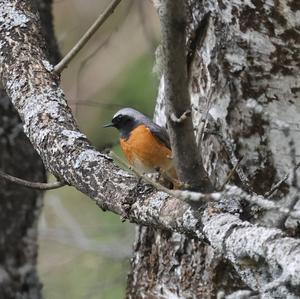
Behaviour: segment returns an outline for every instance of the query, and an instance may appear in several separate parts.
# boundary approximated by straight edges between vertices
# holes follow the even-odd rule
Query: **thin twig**
[[[264,194],[264,197],[269,198],[283,183],[292,175],[293,175],[296,170],[300,167],[300,163],[299,163],[295,165],[291,171],[287,174],[277,183],[272,187],[272,189]]]
[[[64,182],[58,181],[51,183],[47,183],[33,182],[21,179],[7,174],[1,171],[0,172],[0,179],[4,179],[5,180],[28,188],[40,190],[48,190],[57,189],[66,185],[66,183]]]
[[[228,156],[230,161],[233,166],[237,164],[239,160],[237,158],[234,152],[234,149],[232,143],[228,140],[223,137],[223,135],[216,131],[207,131],[204,133],[215,135],[223,145],[226,152]],[[247,176],[241,167],[237,167],[236,170],[236,172],[243,186],[248,192],[253,193],[253,191],[250,185],[249,180]]]
[[[257,205],[262,208],[266,210],[276,210],[280,213],[290,216],[294,218],[300,219],[300,209],[290,209],[282,206],[270,200],[265,199],[263,196],[255,195],[250,195],[244,199],[249,202]]]
[[[78,119],[78,106],[81,105],[82,105],[79,95],[80,95],[80,83],[81,73],[87,63],[105,44],[109,42],[110,39],[114,32],[111,32],[107,38],[99,45],[98,45],[96,49],[81,61],[76,75],[76,85],[75,100],[76,98],[75,105],[75,115]]]
[[[198,144],[201,144],[202,141],[204,136],[205,130],[209,121],[208,122],[209,115],[211,119],[211,115],[209,114],[212,104],[212,100],[213,94],[215,90],[215,87],[217,83],[217,78],[216,78],[211,82],[210,87],[208,93],[206,97],[206,110],[204,120],[202,117],[199,131],[198,132],[198,141],[197,139]],[[225,89],[227,83],[225,83],[221,90]]]
[[[198,140],[197,144],[200,145],[203,140],[204,133],[208,123],[208,118],[210,106],[210,98],[208,98],[206,113],[205,114],[205,118],[203,119],[201,114],[200,126],[199,127]]]
[[[203,17],[198,25],[192,33],[191,33],[187,42],[187,59],[186,57],[187,63],[188,78],[190,82],[190,78],[191,80],[192,67],[197,50],[203,47],[204,41],[208,34],[208,31],[211,12],[207,12]]]
[[[186,201],[187,202],[191,201],[198,202],[212,200],[217,201],[220,197],[220,193],[215,193],[207,194],[196,192],[185,190],[171,190],[160,184],[160,183],[156,182],[146,175],[140,172],[134,167],[122,159],[112,151],[111,152],[110,150],[109,155],[120,163],[127,167],[130,170],[136,175],[144,180],[149,184],[156,188],[158,190],[166,193],[180,200]]]
[[[167,193],[172,196],[171,190],[160,184],[154,181],[150,178],[144,174],[138,171],[134,166],[130,165],[116,154],[112,151],[110,151],[109,154],[110,156],[125,166],[135,174],[139,177],[143,179],[148,183],[151,185],[153,185],[156,189]]]
[[[104,47],[105,47],[109,46],[112,36],[117,33],[125,22],[130,14],[131,9],[134,3],[134,0],[131,0],[127,6],[126,10],[124,14],[123,20],[119,23],[117,25],[101,43],[89,54],[84,58],[81,60],[76,76],[76,83],[75,100],[76,98],[75,107],[75,116],[79,115],[78,114],[78,105],[83,105],[79,102],[81,102],[80,97],[80,84],[81,74],[83,70],[91,59]]]
[[[223,190],[225,186],[230,180],[236,171],[237,167],[239,167],[240,164],[243,158],[244,157],[241,157],[236,164],[230,171],[227,177],[221,187],[220,190],[221,191]]]
[[[114,11],[115,9],[119,4],[122,0],[113,0],[105,10],[97,19],[77,43],[67,54],[54,68],[54,72],[58,74],[62,72],[63,69],[66,68],[69,63],[84,46],[93,35],[107,19]]]

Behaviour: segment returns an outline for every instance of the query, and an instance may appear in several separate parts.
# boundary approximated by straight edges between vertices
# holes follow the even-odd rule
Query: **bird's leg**
[[[161,178],[161,171],[160,167],[155,167],[155,172],[156,170],[157,174],[156,180],[159,182]]]
[[[142,181],[142,177],[138,177],[137,186],[141,185]]]
[[[170,189],[188,189],[188,186],[182,182],[180,180],[176,179],[168,174],[166,170],[161,169],[160,172],[160,176],[161,178],[160,183],[166,186]]]

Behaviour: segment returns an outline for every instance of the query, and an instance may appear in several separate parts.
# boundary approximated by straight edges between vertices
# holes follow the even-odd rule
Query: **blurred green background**
[[[69,103],[73,110],[80,128],[97,148],[101,149],[111,144],[118,153],[118,133],[113,129],[103,129],[102,124],[108,122],[117,110],[125,106],[133,107],[152,117],[158,82],[152,71],[154,63],[154,53],[159,37],[159,24],[156,13],[150,1],[144,0],[124,0],[115,12],[70,65],[62,74],[62,85]],[[44,285],[43,290],[45,299],[79,298],[116,299],[124,297],[135,228],[132,224],[121,222],[119,217],[109,212],[102,212],[93,201],[72,188],[67,187],[54,191],[46,192],[44,208],[39,222],[39,242],[40,246],[38,267],[41,279]],[[88,0],[54,0],[55,29],[62,55],[68,51],[107,5],[110,1]]]

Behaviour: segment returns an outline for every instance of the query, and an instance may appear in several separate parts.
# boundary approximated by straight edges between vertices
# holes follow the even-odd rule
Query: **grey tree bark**
[[[38,250],[37,241],[37,227],[38,219],[42,205],[42,192],[18,186],[1,180],[0,197],[0,298],[11,299],[37,299],[42,297],[41,290],[42,286],[39,280],[36,267]],[[41,182],[46,180],[45,170],[42,161],[32,146],[28,138],[24,133],[21,121],[9,98],[3,89],[0,90],[0,169],[5,172],[24,179]],[[58,59],[58,53],[53,32],[51,9],[52,0],[45,0],[41,1],[32,1],[38,10],[41,18],[41,23],[46,39],[49,43],[49,58],[54,64]]]
[[[298,1],[186,1],[188,18],[187,65],[190,76],[190,92],[195,131],[199,142],[202,124],[208,111],[208,127],[221,133],[224,139],[233,143],[236,158],[244,157],[242,166],[248,178],[251,189],[258,194],[264,194],[299,162],[300,152],[300,135],[299,131],[300,115],[300,80],[299,76],[300,66],[300,6]],[[212,246],[180,234],[154,230],[150,227],[138,227],[127,291],[127,298],[228,298],[256,297],[258,293],[265,298],[300,298],[300,287],[292,288],[286,283],[282,269],[277,269],[280,278],[275,282],[264,264],[264,259],[246,260],[238,266],[232,264],[219,251]],[[225,179],[232,165],[221,141],[213,135],[206,134],[202,143],[202,156],[205,161],[205,166],[216,186],[220,186]],[[297,236],[299,232],[296,220],[276,212],[266,212],[244,203],[242,218],[251,222],[271,227],[279,227],[288,232],[289,236]],[[272,199],[284,207],[293,208],[298,205],[299,195],[299,184],[295,173],[295,177],[282,185]],[[155,118],[158,123],[165,125],[164,78],[162,76]],[[164,0],[154,2],[159,14],[162,14]],[[240,180],[236,176],[232,182],[243,188]]]
[[[144,183],[117,167],[107,155],[97,152],[85,136],[78,129],[59,84],[59,77],[55,74],[46,54],[47,48],[38,16],[29,1],[13,0],[0,0],[0,80],[22,120],[25,132],[41,157],[45,165],[56,177],[90,196],[101,208],[114,212],[131,221],[152,228],[140,228],[133,261],[134,270],[130,276],[128,297],[161,298],[199,298],[254,296],[258,293],[264,298],[295,298],[299,297],[300,275],[300,242],[297,237],[298,199],[299,189],[295,175],[275,193],[271,202],[264,193],[293,167],[299,154],[299,142],[297,124],[299,120],[299,104],[294,97],[299,92],[298,65],[299,51],[297,5],[295,1],[260,2],[242,1],[187,1],[189,15],[187,62],[194,123],[198,139],[202,141],[201,153],[206,169],[217,188],[222,184],[231,165],[220,139],[206,131],[203,140],[199,139],[202,115],[209,109],[209,128],[219,132],[227,140],[233,140],[236,156],[246,155],[243,166],[254,192],[245,187],[237,177],[233,181],[233,186],[227,186],[225,190],[207,194],[184,192],[164,193]],[[159,93],[156,117],[157,122],[164,123],[164,83],[162,79]],[[275,215],[247,202],[264,204],[276,211]],[[160,1],[154,1],[159,10]],[[274,203],[281,205],[280,210]]]
[[[42,193],[22,187],[18,188],[12,183],[1,182],[0,199],[1,199],[0,210],[0,276],[0,298],[5,298],[9,299],[18,298],[41,298],[41,285],[37,276],[36,268],[37,248],[37,223],[40,210],[42,206]],[[45,180],[45,174],[43,165],[39,157],[33,149],[28,139],[23,132],[19,117],[10,102],[3,90],[0,93],[0,126],[1,130],[0,165],[1,170],[16,176],[38,181]]]

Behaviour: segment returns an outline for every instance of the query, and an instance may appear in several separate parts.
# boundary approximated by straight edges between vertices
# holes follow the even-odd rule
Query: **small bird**
[[[120,144],[123,152],[129,163],[142,173],[151,173],[159,170],[164,177],[170,181],[177,180],[176,171],[173,164],[169,137],[166,129],[156,124],[143,114],[136,110],[131,108],[123,108],[116,113],[113,117],[112,122],[103,127],[114,127],[118,129],[120,133]]]

